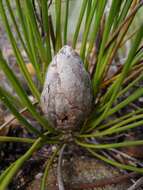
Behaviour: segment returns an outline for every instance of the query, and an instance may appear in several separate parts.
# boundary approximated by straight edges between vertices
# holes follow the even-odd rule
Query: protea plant
[[[28,159],[45,145],[57,145],[55,149],[48,160],[41,182],[41,190],[46,189],[46,182],[48,179],[48,171],[54,159],[65,146],[71,143],[74,143],[82,147],[96,157],[116,167],[135,172],[143,173],[143,169],[138,165],[129,165],[118,162],[103,155],[102,150],[112,151],[117,148],[139,146],[143,145],[143,140],[127,140],[123,137],[125,133],[143,125],[143,109],[140,105],[134,106],[125,113],[123,110],[130,107],[132,103],[138,100],[143,94],[143,87],[135,87],[142,79],[143,66],[142,65],[143,53],[142,49],[143,25],[139,20],[139,11],[143,5],[143,1],[139,0],[104,0],[100,1],[94,0],[82,0],[79,9],[80,10],[74,22],[74,31],[71,35],[71,28],[69,20],[70,14],[77,5],[77,1],[71,6],[72,1],[66,0],[63,2],[60,0],[51,1],[45,0],[26,0],[22,1],[18,0],[0,0],[0,15],[17,61],[17,65],[23,78],[26,82],[28,87],[28,93],[24,90],[18,77],[4,58],[2,51],[0,53],[0,67],[5,74],[15,93],[15,96],[1,86],[0,89],[0,99],[13,115],[29,133],[33,134],[33,138],[24,138],[18,137],[0,136],[0,142],[13,142],[30,143],[31,146],[27,152],[9,166],[0,176],[0,189],[5,190],[8,186],[16,174]],[[22,54],[20,50],[24,51],[34,70],[34,79],[29,71]],[[29,118],[23,114],[23,110],[27,110],[35,122],[39,124],[39,128],[35,127]],[[126,46],[129,41],[131,46]],[[5,122],[1,127],[6,126]],[[14,33],[11,27],[12,25],[14,29]]]

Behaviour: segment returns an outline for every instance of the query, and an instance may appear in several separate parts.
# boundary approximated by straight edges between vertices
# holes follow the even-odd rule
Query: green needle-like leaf
[[[76,46],[77,41],[80,29],[82,21],[83,21],[83,17],[87,6],[88,1],[87,0],[83,0],[81,8],[80,13],[76,27],[74,34],[73,40],[73,44],[72,45],[74,49]]]
[[[30,143],[30,144],[35,142],[35,140],[33,139],[25,138],[15,137],[11,137],[7,136],[9,137],[5,136],[0,136],[0,142],[19,142],[26,143]]]
[[[0,56],[0,66],[3,70],[8,78],[11,84],[17,93],[17,94],[21,100],[21,103],[22,101],[24,107],[26,106],[31,113],[37,120],[45,129],[52,130],[52,129],[49,125],[48,127],[48,122],[42,117],[40,115],[36,110],[34,106],[33,106],[26,93],[22,87],[19,81],[12,71],[8,66],[5,60],[3,58],[1,53]]]
[[[7,32],[11,43],[16,57],[18,61],[19,67],[24,76],[27,81],[28,85],[31,90],[31,91],[35,97],[39,100],[40,96],[38,91],[36,87],[35,86],[34,82],[33,82],[29,72],[28,71],[25,63],[24,62],[23,58],[17,45],[11,30],[9,25],[5,11],[3,5],[2,0],[0,2],[0,13],[2,17],[3,23],[4,21],[5,27]]]
[[[87,149],[90,153],[99,159],[100,159],[107,163],[112,165],[113,166],[123,169],[136,172],[141,173],[143,173],[143,169],[141,168],[136,167],[131,165],[126,165],[128,164],[125,165],[110,159],[103,156],[98,153],[97,153],[94,151],[90,149]]]
[[[4,175],[4,180],[1,181],[1,175],[0,178],[0,188],[1,190],[5,190],[8,186],[12,179],[15,175],[25,162],[27,160],[31,157],[33,153],[39,149],[41,145],[41,138],[40,138],[36,140],[28,151],[22,156],[11,166],[10,165],[10,169],[5,171],[2,175],[3,177]]]
[[[67,43],[67,36],[68,28],[68,24],[69,10],[69,4],[70,0],[67,0],[66,3],[65,17],[64,24],[64,38],[63,36],[64,40],[64,45],[68,44]]]
[[[41,183],[40,190],[46,190],[47,188],[46,187],[47,183],[47,179],[49,172],[49,170],[51,166],[54,159],[58,153],[59,149],[60,151],[61,145],[60,147],[56,149],[50,158],[47,162],[45,169],[44,174],[42,178]]]
[[[55,4],[56,18],[56,52],[58,52],[58,51],[62,46],[62,42],[61,27],[61,0],[55,0]]]
[[[0,97],[1,101],[5,102],[4,103],[16,117],[21,123],[22,124],[29,130],[27,131],[29,131],[36,134],[36,135],[40,135],[40,132],[29,123],[17,110],[7,97],[5,93],[1,87],[0,88]]]
[[[97,149],[109,149],[114,148],[127,147],[132,146],[143,145],[143,140],[133,141],[126,141],[119,143],[104,144],[97,144],[89,143],[81,142],[77,140],[76,139],[76,143],[81,146],[83,147]]]

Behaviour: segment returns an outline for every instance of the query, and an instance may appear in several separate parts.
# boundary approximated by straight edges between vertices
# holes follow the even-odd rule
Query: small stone
[[[56,146],[52,146],[52,152],[56,151],[57,147]]]
[[[40,180],[43,175],[43,173],[38,173],[35,177],[35,179],[39,180],[39,178]]]
[[[139,102],[143,102],[143,97],[140,97],[139,100]]]

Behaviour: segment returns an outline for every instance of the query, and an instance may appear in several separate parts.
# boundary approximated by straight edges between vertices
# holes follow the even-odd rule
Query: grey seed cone
[[[63,47],[53,59],[49,66],[47,71],[43,90],[41,96],[41,107],[45,115],[51,124],[53,126],[60,129],[77,129],[77,127],[81,126],[91,111],[93,102],[93,97],[91,83],[89,75],[86,71],[83,65],[82,61],[79,56],[71,47],[67,45]]]

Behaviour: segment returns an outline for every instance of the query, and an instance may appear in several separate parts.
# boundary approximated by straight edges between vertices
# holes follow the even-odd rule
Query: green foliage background
[[[125,165],[109,159],[101,153],[102,148],[109,151],[113,148],[125,147],[139,145],[143,145],[143,140],[138,140],[118,142],[112,142],[104,141],[104,144],[100,143],[104,138],[114,135],[122,134],[132,129],[143,125],[143,108],[138,107],[133,111],[117,118],[116,113],[129,105],[143,95],[143,87],[136,89],[127,97],[123,95],[134,87],[136,83],[142,80],[142,73],[143,69],[142,65],[143,53],[142,49],[143,23],[139,21],[138,11],[142,9],[143,1],[133,0],[112,0],[107,13],[107,4],[110,1],[104,0],[100,1],[96,0],[80,0],[81,4],[77,6],[79,11],[73,12],[79,1],[74,1],[66,0],[63,4],[61,0],[57,0],[53,1],[51,7],[48,7],[49,1],[45,0],[37,1],[27,0],[23,1],[17,0],[13,1],[7,0],[0,0],[0,15],[14,52],[21,73],[28,85],[30,92],[34,99],[32,103],[28,95],[25,91],[16,75],[3,57],[2,52],[0,54],[0,67],[3,71],[17,95],[14,99],[8,91],[0,86],[0,99],[9,109],[12,113],[26,129],[35,135],[34,139],[15,137],[0,137],[1,142],[11,141],[31,143],[31,148],[22,156],[8,167],[0,176],[0,189],[3,190],[8,186],[12,179],[22,166],[26,160],[30,158],[34,152],[40,149],[44,144],[60,144],[47,163],[41,185],[41,190],[46,189],[46,181],[48,174],[49,168],[53,160],[61,148],[63,144],[61,140],[64,135],[61,131],[58,132],[49,125],[47,119],[38,112],[37,105],[40,100],[40,95],[44,80],[47,68],[53,57],[64,44],[70,44],[75,50],[80,43],[80,55],[87,70],[90,70],[90,60],[89,58],[93,51],[93,47],[99,48],[94,53],[94,69],[91,78],[93,87],[95,102],[95,108],[78,133],[74,134],[74,142],[83,147],[84,147],[96,157],[114,166],[124,169],[143,173],[143,169],[132,165]],[[131,47],[129,47],[128,54],[121,69],[115,76],[106,81],[106,77],[109,69],[119,53],[123,51],[126,40],[131,40]],[[17,38],[26,53],[29,60],[32,64],[35,70],[38,81],[38,85],[36,85],[28,70],[18,45]],[[22,109],[27,109],[32,117],[38,122],[42,129],[41,131],[35,128],[32,124],[21,112]],[[74,14],[76,15],[72,26],[69,23],[69,19]],[[10,26],[11,22],[15,29],[16,38]],[[13,12],[12,3],[15,3],[15,10]],[[97,145],[91,139],[96,138]],[[99,45],[95,44],[97,39],[99,39]],[[121,97],[123,97],[122,101],[116,101]],[[14,100],[19,103],[16,107]],[[73,36],[70,33],[72,27]],[[135,23],[134,19],[138,20]]]

